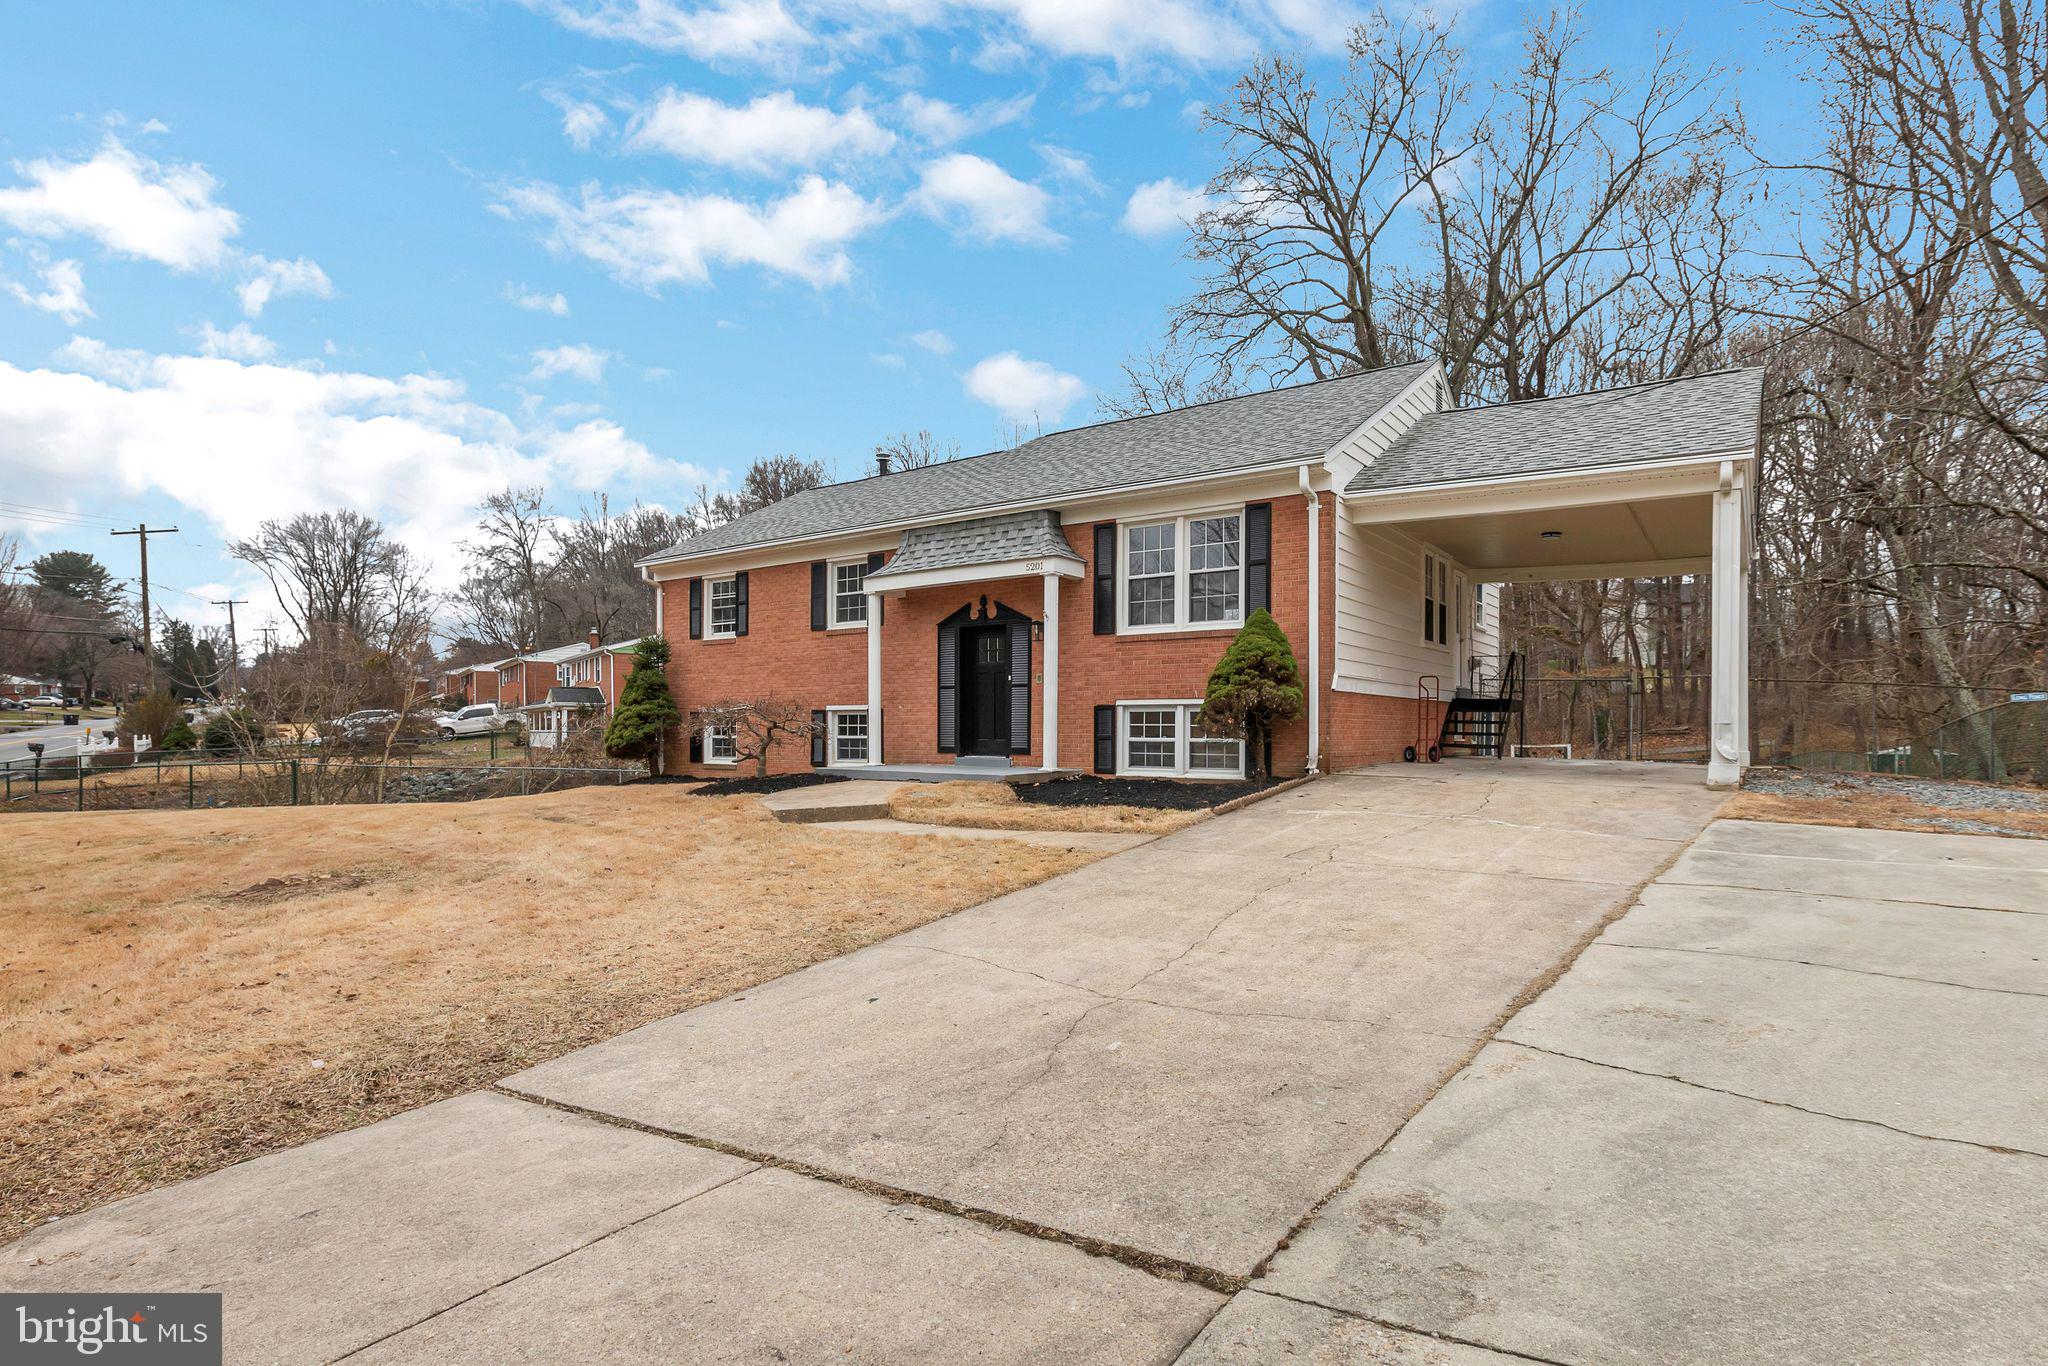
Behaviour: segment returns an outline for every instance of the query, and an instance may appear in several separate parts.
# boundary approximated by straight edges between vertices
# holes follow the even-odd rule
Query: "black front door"
[[[960,665],[958,753],[978,757],[1010,754],[1010,653],[1008,628],[998,625],[964,627],[959,634]]]

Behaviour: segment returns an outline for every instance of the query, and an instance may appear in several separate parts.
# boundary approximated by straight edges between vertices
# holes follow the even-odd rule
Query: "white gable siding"
[[[1426,370],[1395,399],[1364,423],[1329,453],[1324,462],[1336,488],[1342,490],[1359,471],[1424,415],[1447,406],[1449,401],[1441,370],[1433,366]]]
[[[1483,601],[1475,622],[1473,652],[1484,661],[1481,667],[1485,672],[1497,674],[1504,661],[1500,630],[1500,614],[1503,586],[1499,584],[1486,584],[1481,586]]]

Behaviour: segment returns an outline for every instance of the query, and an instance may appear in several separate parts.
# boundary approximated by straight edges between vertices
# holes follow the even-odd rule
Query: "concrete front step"
[[[765,794],[759,800],[780,821],[791,823],[831,822],[888,818],[891,813],[888,799],[904,784],[892,781],[857,780],[840,783],[828,783]]]

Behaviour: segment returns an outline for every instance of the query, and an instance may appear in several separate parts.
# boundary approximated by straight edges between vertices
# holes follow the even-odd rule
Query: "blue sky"
[[[854,477],[881,438],[922,427],[973,452],[1000,445],[1009,422],[1084,423],[1190,282],[1173,213],[1215,155],[1193,116],[1261,49],[1297,49],[1331,70],[1350,8],[1317,0],[383,0],[354,4],[14,6],[0,94],[0,524],[27,548],[87,547],[129,575],[135,542],[106,538],[105,523],[179,525],[151,546],[160,609],[211,623],[210,597],[264,597],[219,547],[263,518],[341,504],[382,517],[452,579],[470,506],[507,482],[545,482],[563,508],[596,489],[677,507],[700,479],[718,487],[758,455],[792,451]],[[1805,122],[1768,9],[1594,4],[1586,11],[1598,55],[1625,70],[1666,25],[1704,61],[1725,63],[1767,146],[1794,145]],[[1509,59],[1522,10],[1486,0],[1462,11],[1461,38],[1485,64]]]

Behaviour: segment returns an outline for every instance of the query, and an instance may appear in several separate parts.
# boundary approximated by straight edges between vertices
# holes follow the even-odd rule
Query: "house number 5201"
[[[1026,573],[1042,573],[1044,569],[1044,562],[1040,560],[1028,561],[1024,564],[1024,569]]]

